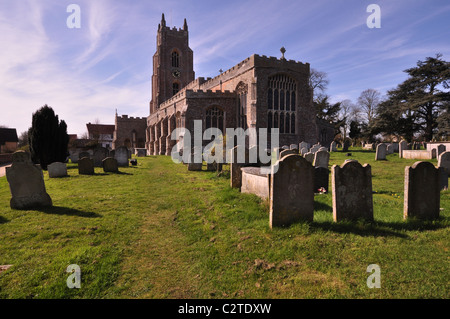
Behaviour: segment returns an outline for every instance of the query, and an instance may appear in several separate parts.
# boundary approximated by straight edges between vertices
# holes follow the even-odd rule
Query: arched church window
[[[236,88],[237,96],[238,94],[237,113],[237,127],[241,128],[245,130],[248,128],[247,121],[247,103],[248,85],[243,83],[244,82],[240,82]]]
[[[172,67],[177,68],[180,66],[180,59],[179,55],[177,51],[173,51],[172,54]]]
[[[211,128],[217,128],[223,132],[224,126],[224,114],[223,110],[216,106],[212,107],[206,110],[205,127],[206,129]]]
[[[283,74],[278,74],[269,78],[268,85],[267,103],[268,109],[268,128],[279,128],[279,134],[295,134],[296,130],[295,124],[296,96],[296,81],[292,78]]]

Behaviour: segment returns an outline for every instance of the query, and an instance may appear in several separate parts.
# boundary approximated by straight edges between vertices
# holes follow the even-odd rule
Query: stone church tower
[[[171,28],[166,26],[164,14],[162,14],[161,22],[158,27],[156,52],[153,57],[152,94],[152,99],[150,103],[150,114],[155,113],[158,109],[160,104],[172,97],[189,83],[194,80],[195,76],[193,68],[193,51],[189,48],[188,37],[188,26],[185,18],[183,28],[176,29],[175,27]]]

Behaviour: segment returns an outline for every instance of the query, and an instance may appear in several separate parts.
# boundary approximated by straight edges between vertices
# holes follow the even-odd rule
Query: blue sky
[[[184,18],[188,21],[191,48],[194,52],[194,69],[197,76],[212,77],[254,54],[281,57],[280,48],[286,47],[285,58],[310,63],[311,67],[327,73],[330,81],[327,92],[333,102],[348,99],[355,102],[363,89],[374,88],[384,93],[406,79],[405,69],[415,66],[418,61],[442,52],[444,60],[450,61],[450,0],[413,0],[263,1],[259,0],[223,1],[139,0],[131,1],[109,0],[0,0],[0,125],[16,128],[19,134],[30,127],[32,113],[46,103],[67,123],[69,133],[83,134],[86,130],[86,123],[98,120],[103,124],[114,124],[114,113],[144,117],[148,116],[151,91],[152,57],[156,49],[156,29],[164,11],[168,26],[182,27]],[[381,28],[369,29],[366,24],[367,16],[366,8],[370,4],[378,4],[381,9]],[[81,6],[81,29],[69,29],[65,23],[69,15],[66,10],[71,3]]]

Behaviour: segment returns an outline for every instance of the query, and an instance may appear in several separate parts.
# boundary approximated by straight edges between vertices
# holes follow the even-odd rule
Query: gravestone
[[[117,161],[118,166],[123,167],[129,166],[128,155],[128,150],[126,146],[122,146],[115,149],[114,157]]]
[[[440,185],[439,189],[440,191],[449,189],[448,188],[448,182],[449,174],[444,169],[440,168],[439,171],[439,185]]]
[[[231,155],[230,164],[230,183],[232,188],[241,188],[242,184],[242,173],[241,168],[247,165],[248,161],[248,150],[243,146],[239,146],[239,145],[230,150]]]
[[[298,150],[298,145],[296,144],[291,144],[290,147],[291,150],[295,149]]]
[[[319,145],[321,144],[316,144],[312,146],[309,152],[314,154],[315,153],[319,150],[321,146]]]
[[[343,144],[343,148],[342,150],[343,152],[347,152],[350,146],[350,141],[346,139]]]
[[[312,164],[313,164],[315,155],[314,153],[309,152],[305,154],[304,157],[306,160]]]
[[[446,149],[445,145],[441,144],[437,146],[437,157],[439,160],[440,155],[446,151]]]
[[[329,184],[329,172],[328,168],[320,167],[316,167],[314,171],[314,191],[315,193],[319,192],[319,189],[324,188],[328,194]]]
[[[17,151],[12,156],[12,164],[10,167],[6,167],[6,176],[12,196],[10,202],[10,207],[13,209],[27,209],[37,207],[41,207],[52,206],[52,201],[46,190],[42,170],[39,165],[34,165],[31,160],[30,153],[23,151]]]
[[[330,155],[328,151],[324,150],[321,150],[315,153],[315,155],[313,165],[315,167],[321,167],[328,168],[329,157]]]
[[[297,149],[293,149],[291,150],[285,150],[281,151],[279,155],[279,159],[281,159],[286,156],[289,155],[297,155],[299,154]]]
[[[64,177],[68,175],[67,172],[67,167],[65,163],[59,162],[54,162],[47,166],[48,173],[50,178]]]
[[[93,158],[95,167],[102,167],[102,162],[107,156],[108,158],[108,149],[107,149],[103,147],[97,147],[94,151]]]
[[[388,155],[391,154],[395,153],[394,152],[394,148],[393,144],[388,144],[386,150]]]
[[[90,153],[88,152],[83,151],[85,152],[80,152],[79,155],[78,160],[84,157],[91,158]]]
[[[335,141],[333,141],[330,146],[330,152],[336,152],[337,150],[337,145]]]
[[[307,142],[301,141],[303,142],[299,143],[299,148],[300,150],[304,148],[309,149],[309,144]]]
[[[188,171],[201,171],[202,169],[202,152],[200,148],[192,148],[191,152],[191,156],[190,160],[188,164]],[[198,162],[196,163],[195,161],[197,160]]]
[[[78,164],[79,175],[93,175],[94,173],[94,160],[86,157],[82,157],[84,158],[79,159]]]
[[[305,148],[302,148],[300,153],[303,157],[307,152],[308,154],[308,149],[304,147]]]
[[[425,162],[419,161],[410,166],[405,167],[404,200],[404,219],[412,217],[420,219],[435,219],[439,217],[440,205],[440,181],[442,169],[435,167],[431,162]]]
[[[408,145],[407,141],[403,140],[399,143],[399,157],[402,158],[403,158],[403,151],[408,149]]]
[[[442,153],[438,160],[438,167],[443,169],[446,173],[450,175],[450,151],[447,151]]]
[[[147,149],[145,148],[135,148],[135,155],[138,157],[145,157],[147,154]]]
[[[333,211],[333,218],[335,222],[346,220],[356,220],[358,219],[373,220],[372,180],[371,175],[371,167],[367,163],[363,166],[355,160],[346,160],[342,166],[334,165],[331,170],[332,176],[332,189]]]
[[[382,143],[378,145],[377,146],[376,151],[375,160],[386,160],[387,147],[386,144]]]
[[[289,146],[285,145],[283,147],[282,145],[282,150],[289,150],[290,149]]]
[[[288,155],[279,160],[272,168],[272,173],[270,183],[270,227],[287,226],[293,223],[301,220],[312,221],[314,208],[314,193],[313,189],[314,181],[314,167],[300,155]]]
[[[102,162],[102,164],[104,172],[112,172],[116,173],[119,171],[118,168],[118,163],[116,159],[112,157],[106,157]]]

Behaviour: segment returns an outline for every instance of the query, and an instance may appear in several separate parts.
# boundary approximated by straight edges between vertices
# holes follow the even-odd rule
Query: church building
[[[220,129],[225,135],[225,128],[256,128],[279,129],[279,145],[298,144],[303,141],[313,144],[319,142],[324,146],[328,146],[334,137],[329,125],[318,121],[312,101],[313,93],[309,85],[310,64],[284,59],[284,47],[281,59],[254,54],[213,78],[195,77],[193,66],[193,52],[189,45],[189,34],[186,19],[182,28],[168,27],[163,14],[157,33],[157,49],[153,57],[152,98],[145,131],[145,146],[149,155],[169,155],[177,140],[171,140],[171,132],[177,128],[185,128],[192,132],[194,131],[194,120],[201,120],[203,130],[213,127]]]

